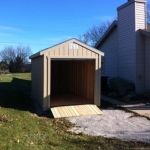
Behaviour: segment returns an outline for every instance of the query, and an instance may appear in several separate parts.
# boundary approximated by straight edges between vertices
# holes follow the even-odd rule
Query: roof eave
[[[29,59],[32,59],[36,57],[41,56],[41,54],[42,53],[38,52],[34,54],[29,57]]]
[[[145,30],[141,29],[140,28],[140,33],[145,36],[150,37],[150,31]]]
[[[79,41],[77,42],[82,44],[80,45],[82,45],[88,49],[90,49],[97,53],[98,54],[102,55],[103,57],[104,55],[105,54],[94,47],[92,47],[76,39],[75,39],[74,43],[75,41]]]
[[[118,7],[117,10],[118,11],[123,8],[135,2],[144,3],[148,2],[146,1],[148,0],[132,0],[128,1],[124,4]]]
[[[101,47],[99,46],[102,45],[102,43],[108,38],[106,37],[110,37],[109,36],[117,26],[117,21],[115,20],[111,25],[100,39],[96,44],[94,47],[97,48]]]

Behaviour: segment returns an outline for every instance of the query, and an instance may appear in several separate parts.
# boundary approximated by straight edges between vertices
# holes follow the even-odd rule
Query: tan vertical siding
[[[44,60],[43,57],[38,57],[34,59],[32,59],[32,95],[38,102],[41,106],[42,108],[43,106],[43,68],[44,70],[43,65]]]
[[[48,92],[49,94],[48,89],[48,84],[50,84],[46,82],[50,81],[48,79],[48,69],[49,71],[48,66],[51,64],[48,64],[47,56],[46,55],[48,54],[46,54],[42,57],[44,58],[43,63],[43,90],[42,88],[43,92],[43,110],[47,110],[49,108],[48,105],[48,99],[49,97]]]
[[[82,58],[81,57],[85,58],[83,57],[92,58],[96,58],[97,56],[98,55],[94,52],[88,49],[87,49],[84,47],[80,45],[78,45],[78,49],[69,49],[69,43],[66,43],[66,44],[58,46],[54,47],[56,48],[51,48],[48,54],[49,56],[54,57],[54,55],[56,59],[56,57],[61,58],[65,57],[63,58],[69,57],[67,58],[71,57],[75,57],[74,58],[78,57]]]

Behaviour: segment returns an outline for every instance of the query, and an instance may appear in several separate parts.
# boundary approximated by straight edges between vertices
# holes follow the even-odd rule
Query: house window
[[[104,72],[104,66],[105,60],[104,62],[104,57],[101,57],[101,72]]]

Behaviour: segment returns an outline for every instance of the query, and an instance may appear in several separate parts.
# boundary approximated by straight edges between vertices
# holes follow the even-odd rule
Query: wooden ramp
[[[51,108],[52,113],[53,113],[54,118],[58,118],[78,116],[97,115],[102,114],[102,111],[95,105],[76,105],[74,106],[67,106],[55,107]]]

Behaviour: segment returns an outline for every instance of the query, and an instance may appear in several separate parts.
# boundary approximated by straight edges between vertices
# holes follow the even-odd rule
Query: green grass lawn
[[[38,116],[34,113],[35,110],[33,106],[33,103],[30,98],[31,84],[31,73],[21,73],[23,74],[0,75],[0,150],[60,150],[97,150],[101,149],[106,150],[117,150],[136,149],[150,149],[150,144],[146,143],[137,142],[129,141],[131,142],[126,142],[113,138],[95,137],[89,136],[82,134],[76,134],[66,131],[73,125],[64,119],[55,119],[46,117],[42,117]]]

